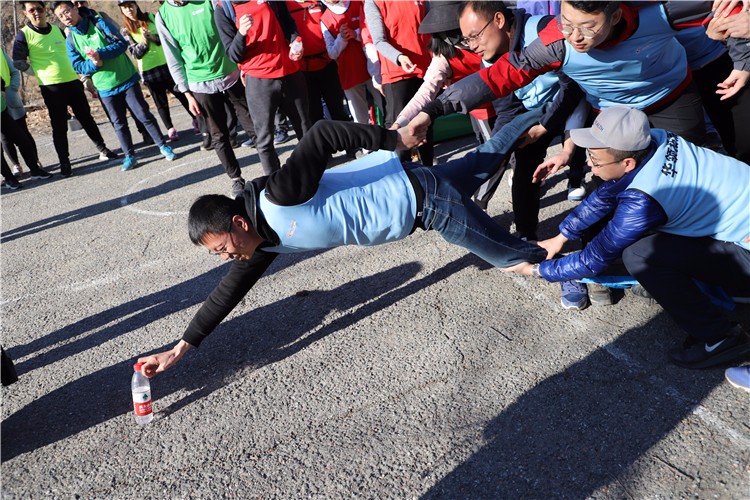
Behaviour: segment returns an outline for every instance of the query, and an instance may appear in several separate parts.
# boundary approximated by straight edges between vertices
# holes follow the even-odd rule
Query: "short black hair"
[[[45,8],[45,2],[41,0],[21,0],[20,2],[21,8],[25,10],[27,4],[37,4],[41,6],[43,8]]]
[[[244,200],[241,196],[235,200],[223,195],[212,194],[199,197],[192,205],[189,211],[188,220],[189,236],[194,245],[202,245],[204,238],[209,234],[225,234],[231,226],[232,220],[235,215],[239,215],[247,219],[247,215],[244,208]]]
[[[642,150],[632,151],[628,151],[620,150],[612,148],[608,148],[609,153],[613,155],[616,161],[621,161],[628,158],[633,158],[638,164],[647,157],[650,151],[650,146]]]
[[[72,1],[66,0],[59,0],[52,2],[51,9],[53,11],[57,9],[60,5],[67,5],[70,7],[75,7],[74,3]]]
[[[590,14],[597,14],[603,11],[608,18],[620,7],[620,1],[589,1],[567,0],[563,0],[575,9]]]
[[[494,18],[495,13],[501,12],[508,21],[508,22],[512,22],[513,17],[509,15],[509,10],[503,1],[492,0],[488,1],[475,0],[463,1],[459,9],[459,18],[462,16],[466,9],[470,8],[481,18],[488,22]]]

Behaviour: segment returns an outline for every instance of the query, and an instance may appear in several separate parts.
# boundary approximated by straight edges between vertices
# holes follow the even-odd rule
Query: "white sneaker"
[[[742,366],[738,367],[728,368],[725,372],[725,377],[729,383],[733,386],[750,392],[750,366]]]
[[[568,188],[568,192],[567,199],[570,201],[579,201],[583,200],[586,194],[585,186],[581,186],[576,188]]]

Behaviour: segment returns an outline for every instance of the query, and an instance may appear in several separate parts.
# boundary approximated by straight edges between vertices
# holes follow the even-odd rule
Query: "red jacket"
[[[244,60],[239,63],[239,67],[242,73],[258,78],[279,78],[293,73],[299,70],[299,64],[289,59],[289,44],[273,10],[266,2],[253,1],[240,4],[232,4],[236,15],[236,26],[239,27],[240,18],[247,13],[253,17],[253,27],[247,32],[245,43],[247,47]]]
[[[344,91],[369,80],[370,76],[367,69],[367,62],[363,50],[363,43],[351,38],[338,59],[338,72],[342,87]],[[342,14],[334,14],[330,8],[322,16],[321,21],[335,38],[339,35],[341,26],[346,25],[353,31],[364,27],[364,12],[362,0],[352,0],[347,10]]]
[[[321,30],[320,23],[323,12],[320,2],[316,1],[306,0],[299,1],[293,0],[286,0],[288,10],[294,20],[302,40],[304,48],[304,56],[300,62],[300,66],[303,71],[317,71],[325,68],[332,61],[328,55],[324,38]]]
[[[418,28],[425,16],[425,6],[423,1],[374,0],[380,11],[384,24],[387,41],[412,61],[417,67],[413,73],[409,73],[400,66],[384,57],[380,56],[382,83],[387,84],[414,77],[423,78],[431,58],[427,49],[430,39],[430,35],[418,34]]]

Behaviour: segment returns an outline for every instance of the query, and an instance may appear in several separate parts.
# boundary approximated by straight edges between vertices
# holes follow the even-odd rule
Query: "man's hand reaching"
[[[175,347],[168,351],[152,355],[139,358],[138,362],[143,364],[141,372],[145,377],[152,378],[157,374],[165,371],[175,364],[192,346],[182,339]]]

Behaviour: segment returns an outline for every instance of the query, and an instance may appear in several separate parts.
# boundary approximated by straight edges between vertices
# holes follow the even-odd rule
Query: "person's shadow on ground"
[[[413,280],[420,271],[422,265],[412,262],[369,276],[353,280],[332,290],[311,290],[302,292],[253,310],[221,325],[201,347],[199,353],[186,356],[167,373],[158,377],[160,398],[185,389],[190,394],[163,410],[166,415],[194,402],[220,388],[240,369],[251,366],[257,369],[290,356],[328,335],[341,331],[413,294],[442,281],[472,264],[486,270],[490,266],[470,253],[423,277]],[[19,455],[64,439],[103,422],[131,411],[128,381],[132,373],[133,358],[76,379],[27,405],[2,422],[2,462],[7,461]],[[132,330],[126,321],[115,326],[110,335],[123,335]],[[351,311],[331,321],[326,320],[333,311]],[[153,352],[166,351],[176,343],[176,339]],[[179,294],[179,290],[171,286],[170,295]],[[82,400],[86,401],[85,411],[79,406]],[[129,308],[126,304],[120,314],[125,314]],[[150,314],[151,321],[156,320],[158,316]],[[137,324],[145,326],[142,318]]]
[[[693,371],[665,365],[667,352],[677,338],[663,333],[678,330],[665,313],[661,312],[646,324],[626,331],[612,343],[598,349],[563,371],[545,379],[500,412],[484,429],[485,445],[444,477],[425,494],[423,498],[588,498],[607,485],[616,497],[636,498],[618,478],[686,418],[723,379],[723,369]]]

